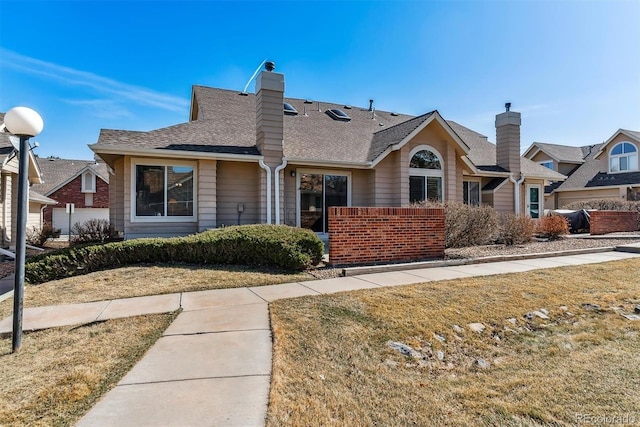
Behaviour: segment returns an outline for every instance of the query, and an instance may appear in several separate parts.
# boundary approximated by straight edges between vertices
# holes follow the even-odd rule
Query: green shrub
[[[458,202],[451,201],[443,203],[435,202],[422,202],[414,204],[415,206],[444,208],[445,212],[445,247],[450,248],[455,248],[491,244],[496,240],[499,230],[498,216],[494,208],[486,205],[480,206],[473,206]]]
[[[270,225],[248,225],[223,228],[185,237],[167,238],[148,238],[114,242],[98,245],[81,245],[30,258],[25,267],[25,278],[29,283],[36,284],[110,268],[142,263],[157,263],[176,262],[194,264],[225,264],[269,266],[291,270],[301,270],[319,264],[324,252],[324,245],[313,231],[293,227]]]
[[[540,236],[549,238],[550,240],[554,240],[558,239],[563,235],[569,234],[569,224],[568,219],[563,216],[559,215],[553,215],[549,216],[545,216],[540,219],[537,225],[536,231]]]
[[[506,245],[513,245],[526,243],[532,240],[536,228],[536,224],[534,220],[528,216],[509,213],[500,215],[500,240]]]

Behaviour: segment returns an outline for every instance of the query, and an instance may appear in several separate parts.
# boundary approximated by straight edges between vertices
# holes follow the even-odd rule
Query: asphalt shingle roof
[[[108,168],[104,162],[96,163],[95,161],[83,160],[57,159],[43,158],[36,158],[41,171],[43,182],[42,184],[35,184],[31,186],[32,190],[43,195],[47,195],[61,184],[69,180],[74,178],[79,174],[81,170],[88,166],[101,178],[108,183],[109,179]]]
[[[14,151],[13,145],[11,143],[9,139],[9,133],[0,133],[0,159],[3,160]],[[0,113],[0,124],[4,123],[4,117],[5,113]]]
[[[585,156],[582,147],[568,146],[564,145],[535,142],[534,143],[537,147],[546,154],[560,162],[567,163],[582,163]]]
[[[417,117],[408,115],[356,107],[349,108],[342,104],[314,101],[307,103],[304,99],[284,98],[298,111],[298,115],[284,115],[284,154],[286,158],[333,163],[347,163],[366,164],[374,160],[390,146],[400,142],[436,112],[430,112]],[[241,154],[260,154],[256,147],[256,131],[255,94],[241,95],[236,91],[198,86],[193,86],[194,101],[198,107],[198,120],[148,132],[126,131],[102,129],[96,146],[131,146],[139,148],[177,150]],[[470,149],[468,157],[480,170],[505,171],[495,165],[495,145],[489,142],[486,137],[454,122],[448,121],[453,130]],[[560,175],[522,157],[521,168],[524,173],[550,179],[562,179]],[[350,121],[333,120],[325,111],[335,108],[341,109],[351,117]]]

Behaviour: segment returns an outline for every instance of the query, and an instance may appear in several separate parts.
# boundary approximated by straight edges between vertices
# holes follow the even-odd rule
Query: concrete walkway
[[[271,376],[272,339],[268,311],[268,302],[278,299],[467,277],[527,271],[537,269],[586,264],[640,257],[640,244],[621,245],[616,251],[444,267],[411,269],[403,271],[384,272],[314,281],[257,287],[214,290],[134,298],[79,304],[24,309],[24,330],[30,330],[89,323],[96,321],[139,315],[183,310],[155,344],[130,372],[81,419],[77,426],[263,426],[266,417]],[[11,332],[11,317],[0,322],[0,333]]]

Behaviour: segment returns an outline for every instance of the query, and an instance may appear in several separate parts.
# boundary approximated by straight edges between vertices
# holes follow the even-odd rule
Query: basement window
[[[297,109],[287,102],[284,102],[284,114],[289,115],[298,115],[298,113]]]
[[[343,111],[340,109],[330,109],[326,111],[327,114],[335,120],[344,121],[350,121],[351,117]]]

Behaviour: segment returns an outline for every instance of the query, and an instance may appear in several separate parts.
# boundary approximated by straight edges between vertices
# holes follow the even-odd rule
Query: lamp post
[[[26,229],[28,210],[28,174],[29,138],[37,135],[43,130],[43,120],[37,112],[27,107],[16,107],[5,113],[4,122],[7,132],[19,137],[20,142],[19,146],[18,195],[16,234],[16,247],[13,319],[12,352],[15,353],[20,348],[22,337],[22,314],[24,289],[26,242]]]

